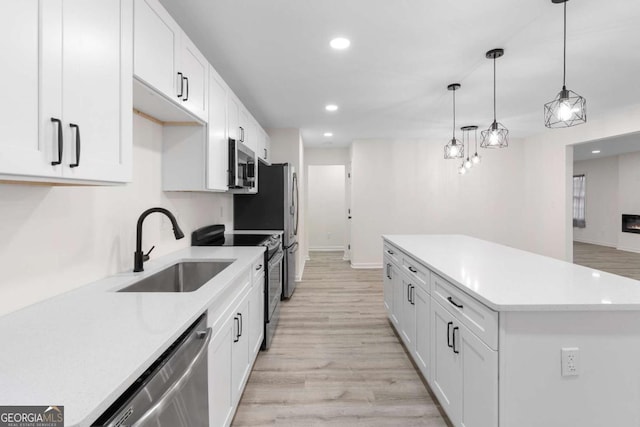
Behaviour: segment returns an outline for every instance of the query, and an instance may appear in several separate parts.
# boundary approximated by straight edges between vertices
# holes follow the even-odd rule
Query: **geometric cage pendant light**
[[[544,105],[544,114],[545,126],[548,128],[559,128],[575,126],[587,122],[586,109],[586,99],[572,91],[566,89],[566,12],[567,0],[552,0],[553,3],[564,3],[564,34],[563,38],[564,42],[563,57],[563,87],[554,100]]]
[[[455,104],[455,91],[459,89],[462,86],[458,83],[454,83],[447,86],[448,90],[452,91],[453,95],[453,130],[452,139],[445,145],[444,150],[444,159],[455,159],[464,158],[464,147],[463,142],[456,139],[455,133],[456,129],[455,122],[456,115]]]
[[[503,49],[497,48],[486,52],[486,58],[493,59],[493,106],[494,118],[492,123],[487,130],[481,132],[482,139],[481,143],[481,147],[486,148],[503,148],[508,146],[508,134],[509,132],[501,123],[497,122],[496,115],[496,59],[501,57],[505,54]]]

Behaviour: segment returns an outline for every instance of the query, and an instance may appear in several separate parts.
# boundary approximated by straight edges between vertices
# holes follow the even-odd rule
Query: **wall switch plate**
[[[562,348],[562,355],[561,359],[562,367],[561,372],[563,377],[568,376],[578,376],[580,367],[579,348],[575,347],[570,348]]]

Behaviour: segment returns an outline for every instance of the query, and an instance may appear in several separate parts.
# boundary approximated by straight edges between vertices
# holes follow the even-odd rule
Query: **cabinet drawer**
[[[438,275],[432,273],[431,276],[432,297],[450,312],[471,331],[493,350],[497,350],[498,340],[498,313],[490,309],[462,291]]]
[[[429,284],[429,270],[407,255],[402,254],[402,266],[403,270],[408,277],[410,277],[415,284],[420,285],[426,292],[430,294],[431,292]]]
[[[396,248],[390,244],[385,242],[383,245],[383,251],[384,255],[388,257],[391,261],[399,265],[400,265],[400,260],[401,252]]]

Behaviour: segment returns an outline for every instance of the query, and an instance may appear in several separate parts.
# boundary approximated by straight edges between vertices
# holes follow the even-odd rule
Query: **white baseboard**
[[[344,246],[323,246],[319,247],[310,247],[309,250],[311,253],[312,251],[323,252],[344,251]]]
[[[619,246],[615,248],[618,250],[630,252],[636,253],[640,253],[640,249],[636,248],[632,248]]]
[[[354,269],[381,269],[383,268],[382,264],[376,263],[351,263],[351,267]]]
[[[616,248],[616,243],[603,242],[599,241],[595,241],[587,239],[582,239],[574,238],[573,241],[581,243],[597,245],[602,246],[614,248]]]

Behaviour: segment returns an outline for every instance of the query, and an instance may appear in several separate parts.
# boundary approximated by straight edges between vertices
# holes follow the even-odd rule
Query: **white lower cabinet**
[[[454,426],[459,427],[498,427],[498,353],[466,326],[474,315],[488,309],[475,300],[461,294],[423,265],[412,266],[414,270],[399,268],[396,259],[404,259],[405,255],[400,250],[385,243],[384,266],[384,304],[391,322],[396,329],[405,346]],[[497,328],[489,327],[494,324],[486,320],[484,324],[478,320],[478,330],[484,331],[483,338],[492,343],[497,340]],[[442,296],[445,290],[458,292],[452,302]],[[494,319],[487,315],[482,318]],[[439,303],[445,301],[446,307]]]
[[[429,294],[420,286],[416,286],[413,298],[415,306],[415,349],[414,360],[425,378],[428,382],[431,376],[430,367],[430,352],[431,344],[430,340],[431,330],[431,300]]]
[[[208,325],[213,328],[213,337],[209,346],[208,359],[209,425],[213,427],[222,427],[230,425],[253,365],[261,346],[264,332],[264,273],[255,277],[249,271],[237,284],[237,289],[241,290],[234,296],[221,317],[213,314],[221,310],[210,309]]]
[[[249,299],[249,321],[250,325],[249,332],[249,346],[251,354],[256,353],[260,350],[264,336],[264,283],[265,277],[263,273],[254,280],[254,284]]]
[[[232,392],[232,362],[233,358],[232,351],[234,332],[233,318],[229,317],[226,321],[215,334],[211,341],[208,352],[209,400],[209,426],[228,426],[231,422],[234,408]]]
[[[247,296],[238,307],[236,311],[233,315],[234,325],[234,331],[232,351],[232,394],[237,397],[241,395],[244,384],[250,370],[251,366],[249,362],[249,333],[248,329],[249,313],[249,302]]]
[[[400,322],[400,332],[401,336],[404,341],[406,346],[410,353],[414,353],[415,349],[416,314],[415,306],[413,297],[415,288],[410,279],[402,274],[400,279],[402,294]]]
[[[454,316],[437,302],[433,301],[432,328],[434,339],[431,359],[432,369],[431,387],[454,426],[475,427],[496,427],[498,423],[498,352],[491,349],[476,336]]]

